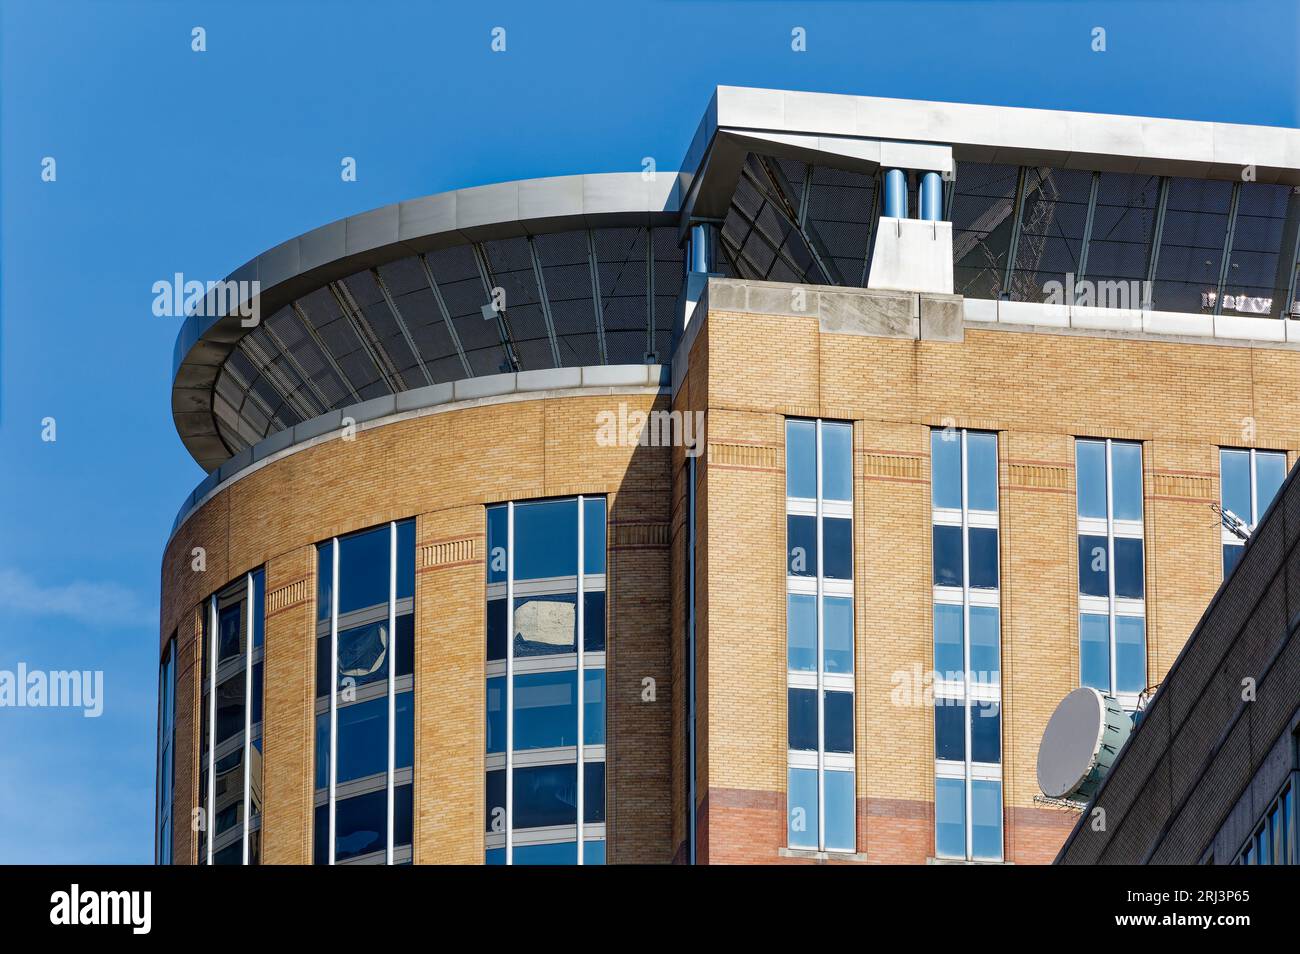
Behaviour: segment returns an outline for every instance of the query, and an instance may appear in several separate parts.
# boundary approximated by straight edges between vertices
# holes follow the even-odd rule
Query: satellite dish
[[[1133,728],[1132,720],[1116,700],[1089,687],[1081,687],[1070,692],[1059,704],[1049,720],[1040,743],[1037,764],[1037,777],[1042,792],[1052,798],[1086,802],[1095,794]]]

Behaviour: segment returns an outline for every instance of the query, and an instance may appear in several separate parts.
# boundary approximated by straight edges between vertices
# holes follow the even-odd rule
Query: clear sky
[[[728,84],[1292,126],[1297,125],[1297,16],[1294,0],[1063,2],[697,2],[509,3],[406,0],[251,2],[0,0],[0,670],[103,670],[103,716],[85,719],[78,710],[0,708],[0,862],[150,862],[152,847],[160,557],[177,508],[203,475],[177,438],[170,414],[170,360],[180,320],[153,316],[151,285],[178,272],[204,281],[222,277],[263,249],[329,221],[394,201],[494,181],[573,173],[638,170],[647,155],[663,170],[676,168],[715,85]],[[342,156],[356,157],[358,180],[345,184],[339,175]],[[207,52],[191,51],[191,29],[206,29]],[[491,30],[506,28],[506,52],[491,52]],[[794,27],[807,30],[807,52],[790,49]],[[41,181],[43,158],[56,159],[56,181]],[[1106,30],[1106,51],[1092,51],[1094,26]],[[46,417],[55,418],[55,441],[41,440]]]

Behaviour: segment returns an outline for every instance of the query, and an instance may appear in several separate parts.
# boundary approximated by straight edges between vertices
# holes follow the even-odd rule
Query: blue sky
[[[181,446],[170,416],[170,369],[178,319],[153,317],[151,285],[178,272],[205,280],[222,277],[260,251],[330,220],[402,199],[493,181],[584,172],[635,171],[651,155],[661,170],[676,167],[715,85],[730,84],[1297,126],[1296,13],[1292,2],[830,2],[442,3],[423,0],[248,2],[0,0],[0,668],[103,670],[106,708],[97,720],[73,710],[0,708],[0,862],[139,862],[152,860],[159,557],[178,506],[203,475]],[[357,158],[358,181],[340,181],[341,157]],[[506,28],[507,52],[490,52],[491,29]],[[190,51],[194,26],[207,29],[207,53]],[[807,30],[807,52],[791,51],[791,29]],[[57,181],[41,182],[41,161],[56,159]],[[1106,29],[1106,52],[1091,51],[1091,32]],[[56,418],[56,441],[41,441],[45,417]]]

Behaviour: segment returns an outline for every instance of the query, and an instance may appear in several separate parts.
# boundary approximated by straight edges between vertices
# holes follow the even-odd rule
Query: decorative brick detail
[[[1181,474],[1156,472],[1154,476],[1154,496],[1213,502],[1214,498],[1212,477],[1203,475]]]
[[[777,466],[777,450],[774,446],[762,445],[710,443],[708,450],[710,463],[718,466],[759,470],[775,470]]]
[[[670,529],[668,523],[650,523],[648,524],[620,524],[610,525],[613,532],[613,546],[621,549],[628,548],[666,548],[670,541]]]
[[[269,593],[267,597],[268,614],[273,614],[297,604],[307,599],[310,593],[310,579],[301,579],[280,587]]]
[[[479,559],[479,538],[467,538],[463,539],[446,541],[420,545],[421,568],[460,564]]]
[[[923,472],[923,461],[921,457],[910,455],[869,452],[864,455],[864,471],[867,478],[919,481],[924,479]]]
[[[1068,491],[1070,486],[1070,467],[1063,465],[1024,462],[1008,463],[1008,478],[1011,486],[1018,489]]]

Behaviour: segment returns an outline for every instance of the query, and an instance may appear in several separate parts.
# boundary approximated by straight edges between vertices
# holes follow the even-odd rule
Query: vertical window
[[[173,857],[172,812],[174,780],[174,734],[177,638],[174,634],[168,642],[160,668],[159,683],[157,759],[156,848],[155,852],[156,864],[171,864]]]
[[[316,637],[314,860],[316,864],[409,864],[412,860],[412,804],[414,733],[414,597],[415,521],[407,519],[327,541],[317,546],[318,602]]]
[[[996,861],[1003,859],[1000,691],[1000,595],[997,436],[989,433],[947,428],[931,430],[933,581],[935,792],[935,855],[941,858]]]
[[[606,671],[605,667],[606,501],[600,496],[510,503],[487,507],[487,704],[485,858],[488,864],[604,864],[605,848]]]
[[[1077,528],[1079,595],[1080,683],[1116,698],[1125,708],[1134,708],[1146,685],[1145,584],[1142,465],[1141,444],[1134,442],[1077,439],[1076,443]]]
[[[787,501],[787,625],[788,845],[792,848],[828,852],[856,851],[856,798],[854,752],[854,647],[852,493],[852,424],[792,419],[786,421]]]
[[[210,597],[205,608],[201,650],[203,679],[200,786],[204,822],[199,831],[199,863],[223,865],[259,864],[261,837],[263,671],[265,611],[265,572],[259,568]]]
[[[1237,856],[1235,863],[1245,865],[1300,865],[1300,839],[1297,832],[1297,826],[1300,822],[1296,814],[1296,801],[1294,793],[1300,781],[1300,773],[1293,772],[1281,791],[1270,804]]]
[[[1220,449],[1221,482],[1221,508],[1226,522],[1239,522],[1240,529],[1249,534],[1254,530],[1280,488],[1287,473],[1286,456],[1284,452],[1258,451],[1254,449],[1225,449]],[[1221,531],[1221,539],[1224,577],[1229,576],[1243,552],[1245,539],[1224,525]]]

